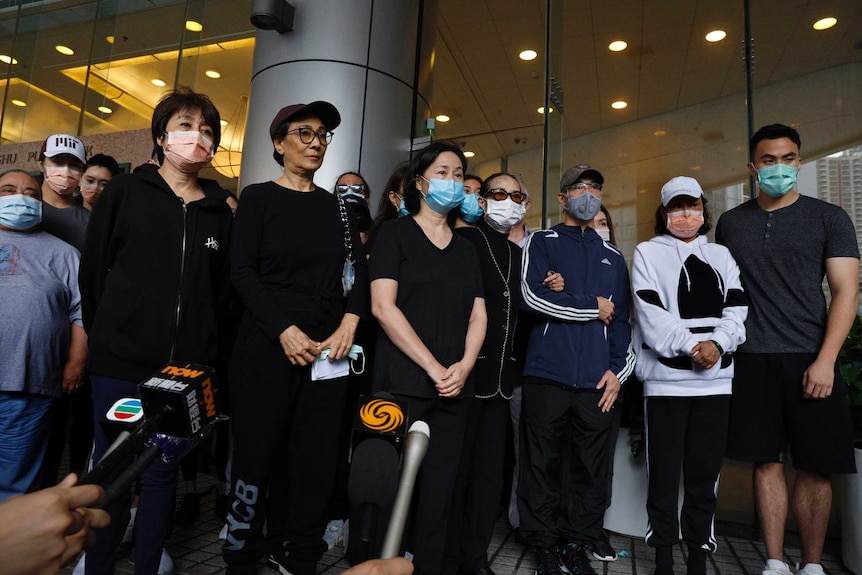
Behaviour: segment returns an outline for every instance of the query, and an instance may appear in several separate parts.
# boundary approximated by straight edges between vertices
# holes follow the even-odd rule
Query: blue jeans
[[[134,546],[135,575],[156,575],[162,550],[172,524],[178,476],[176,464],[168,464],[159,459],[149,466],[140,477],[141,490],[137,513]],[[113,575],[117,548],[120,543],[128,521],[131,496],[130,490],[106,508],[111,517],[111,524],[98,532],[97,543],[86,551],[86,575]],[[125,397],[139,397],[137,382],[91,374],[94,410],[95,432],[94,461],[99,461],[111,443],[102,426],[106,414],[116,400]],[[126,465],[122,465],[114,472],[105,483],[110,484]]]
[[[0,503],[11,496],[26,493],[40,486],[41,482],[40,472],[53,422],[53,410],[56,400],[47,396],[26,393],[8,392],[0,392]]]

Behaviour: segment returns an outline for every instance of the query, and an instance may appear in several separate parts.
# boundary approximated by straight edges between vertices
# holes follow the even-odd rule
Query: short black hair
[[[415,184],[416,178],[424,173],[440,154],[447,152],[451,152],[458,156],[463,170],[467,170],[467,161],[459,145],[452,141],[442,140],[433,142],[418,152],[412,161],[404,183],[404,190],[405,206],[411,214],[419,213],[422,196]]]
[[[176,114],[184,110],[195,111],[199,110],[204,120],[213,131],[213,140],[214,152],[218,147],[221,137],[220,114],[208,96],[195,92],[189,88],[183,86],[164,95],[154,109],[151,125],[151,129],[154,146],[153,154],[157,157],[159,164],[164,163],[164,152],[158,141],[166,132],[168,122]]]
[[[791,127],[781,124],[772,124],[761,127],[751,138],[749,144],[750,161],[755,161],[754,155],[757,145],[764,140],[773,140],[785,138],[789,139],[796,144],[797,148],[801,151],[801,140],[798,131]]]
[[[112,177],[119,174],[120,170],[118,162],[111,156],[103,154],[97,154],[88,159],[85,166],[85,170],[93,166],[104,167],[111,173]]]

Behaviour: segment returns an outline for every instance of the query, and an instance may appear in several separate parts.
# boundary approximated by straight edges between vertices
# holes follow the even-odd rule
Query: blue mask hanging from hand
[[[758,186],[768,195],[774,197],[781,197],[795,187],[797,179],[798,167],[785,164],[775,164],[757,169],[758,177]]]
[[[465,195],[463,182],[434,178],[428,180],[429,186],[427,193],[423,195],[426,202],[432,210],[440,214],[447,214],[453,209],[458,206],[463,202]]]
[[[32,228],[41,222],[42,218],[42,203],[38,199],[28,196],[20,194],[11,195],[0,197],[0,225],[9,229],[22,231]]]
[[[484,212],[478,202],[478,194],[465,194],[464,199],[460,207],[461,215],[464,220],[469,223],[473,223],[483,216]]]

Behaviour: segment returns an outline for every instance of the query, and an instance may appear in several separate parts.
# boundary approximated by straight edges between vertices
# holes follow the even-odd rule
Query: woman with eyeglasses
[[[466,161],[458,145],[450,142],[433,142],[415,156],[405,183],[405,204],[410,215],[387,222],[381,227],[369,261],[373,313],[382,327],[378,340],[374,364],[373,383],[376,390],[388,391],[408,406],[410,421],[423,420],[429,425],[431,438],[417,481],[417,504],[414,516],[414,564],[416,574],[437,575],[442,573],[450,507],[470,405],[475,389],[471,374],[485,336],[486,316],[481,277],[476,252],[472,244],[454,232],[447,222],[449,212],[459,207],[464,198],[463,179]]]
[[[472,243],[478,255],[489,327],[473,371],[475,382],[475,397],[469,400],[470,410],[449,529],[446,573],[470,573],[480,575],[494,575],[487,561],[487,551],[493,531],[503,487],[503,462],[506,449],[506,428],[513,388],[520,374],[516,363],[515,334],[521,302],[520,278],[522,249],[508,240],[508,232],[525,214],[527,196],[519,179],[509,173],[498,173],[487,177],[477,191],[478,205],[484,217],[477,220],[475,226],[459,226],[455,232]],[[563,283],[560,274],[552,273],[545,282],[556,291],[562,291]]]
[[[269,125],[274,158],[284,170],[277,180],[249,185],[243,190],[235,218],[231,255],[231,277],[245,307],[230,365],[233,451],[227,537],[223,549],[229,573],[255,573],[257,560],[266,553],[268,564],[282,573],[313,575],[326,546],[321,537],[327,522],[326,509],[333,487],[341,422],[348,382],[347,361],[359,319],[367,310],[367,267],[359,238],[342,199],[315,185],[314,178],[341,117],[332,103],[320,101],[283,107]],[[351,287],[341,276],[356,278]]]

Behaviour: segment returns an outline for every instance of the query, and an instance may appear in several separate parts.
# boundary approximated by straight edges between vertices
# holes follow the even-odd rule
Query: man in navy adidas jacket
[[[563,571],[579,575],[595,575],[586,555],[586,545],[600,537],[606,498],[611,413],[622,383],[632,372],[634,365],[629,321],[630,285],[625,259],[615,247],[603,241],[589,224],[601,207],[602,174],[582,163],[569,169],[561,180],[559,202],[564,208],[565,221],[549,230],[534,232],[524,249],[522,287],[524,302],[529,311],[539,315],[532,328],[527,351],[523,389],[521,482],[518,492],[522,534],[537,552],[537,575],[556,575]],[[542,285],[545,276],[557,271],[565,278],[565,290],[557,293]],[[565,474],[566,491],[560,488]]]

